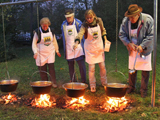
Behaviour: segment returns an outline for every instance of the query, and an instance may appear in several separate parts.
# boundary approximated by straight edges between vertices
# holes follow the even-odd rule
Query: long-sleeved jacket
[[[79,33],[78,32],[78,36],[76,36],[76,39],[80,41],[78,42],[83,42],[81,40],[84,34],[84,38],[86,39],[88,34],[88,27],[85,21],[84,21],[82,25]],[[104,36],[108,33],[106,33],[106,29],[104,27],[103,22],[101,18],[97,18],[98,23],[97,21],[97,23],[100,27],[101,28],[101,32],[102,36]]]
[[[63,21],[62,25],[61,25],[62,37],[63,37],[63,48],[64,48],[64,55],[66,59],[66,26],[68,25],[67,20]],[[75,25],[77,30],[77,34],[80,30],[82,23],[79,19],[76,19],[76,18],[73,19],[75,20]],[[81,45],[84,51],[84,40],[86,40],[84,38],[82,39],[82,42]],[[82,36],[83,37],[83,36]]]
[[[146,55],[148,55],[152,52],[153,48],[153,32],[154,24],[153,19],[150,15],[143,13],[141,13],[138,26],[137,35],[137,44],[141,46],[142,46],[143,50],[142,55],[148,56]],[[130,51],[127,45],[128,45],[128,43],[132,42],[131,39],[131,23],[128,17],[125,17],[122,22],[121,27],[120,25],[119,37],[120,39],[127,48],[129,52],[130,52]]]

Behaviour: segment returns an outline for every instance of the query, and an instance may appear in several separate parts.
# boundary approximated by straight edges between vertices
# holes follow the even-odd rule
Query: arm
[[[37,57],[37,53],[38,55],[37,50],[37,46],[38,36],[36,32],[35,31],[32,43],[32,50],[34,54],[33,58],[36,59]]]
[[[130,43],[128,29],[128,24],[127,26],[128,23],[126,19],[128,18],[124,18],[120,27],[119,33],[119,37],[121,41],[122,41],[125,46],[126,46]]]
[[[85,32],[85,27],[82,25],[78,34],[75,39],[75,43],[79,43],[77,44],[81,43],[81,41]]]
[[[78,34],[75,39],[75,44],[73,45],[73,49],[75,49],[79,46],[77,45],[80,44],[82,39],[85,32],[85,27],[82,25],[80,30]],[[83,41],[82,40],[82,42],[83,42]]]
[[[98,18],[99,22],[99,23],[101,30],[102,37],[106,36],[107,35],[106,30],[104,27],[104,26],[103,22],[101,18]],[[104,37],[104,39],[105,39],[105,38]]]
[[[121,27],[120,25],[119,36],[120,40],[124,43],[123,44],[127,47],[128,51],[133,50],[135,51],[137,46],[133,43],[130,42],[129,37],[129,32],[128,28],[129,30],[128,25],[127,17],[125,17],[122,22]]]
[[[153,22],[154,24],[153,18],[150,16],[148,16],[146,20],[146,23],[144,27],[146,28],[145,35],[145,37],[143,39],[141,44],[139,45],[141,46],[143,50],[147,50],[147,48],[151,47],[153,44],[153,38],[154,26]]]
[[[58,56],[61,57],[61,54],[59,52],[59,47],[57,43],[57,41],[54,33],[53,40],[53,44],[55,48],[55,50]]]
[[[111,42],[107,40],[107,36],[106,29],[104,27],[103,22],[101,18],[98,18],[101,30],[102,37],[104,38],[104,42],[107,43],[111,44]]]

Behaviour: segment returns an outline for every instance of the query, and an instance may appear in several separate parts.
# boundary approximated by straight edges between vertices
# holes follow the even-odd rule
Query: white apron
[[[142,57],[141,58],[139,53],[136,61],[135,68],[136,70],[151,71],[152,70],[151,61],[151,52],[149,55],[145,56],[144,60]],[[130,55],[129,56],[129,69],[133,69],[135,59],[136,55],[137,52],[135,51],[131,51]],[[136,44],[137,44],[137,29],[133,29],[132,31],[131,29],[131,38],[133,43]]]
[[[42,66],[46,64],[47,63],[54,63],[55,61],[55,48],[53,44],[53,36],[51,31],[49,27],[48,30],[49,28],[49,32],[47,33],[43,33],[40,27],[41,36],[41,40],[40,43],[37,44],[38,52],[36,53],[38,53],[36,61],[36,65],[38,66]]]
[[[84,46],[85,52],[86,62],[89,64],[93,64],[97,63],[104,62],[104,52],[103,43],[101,35],[101,31],[99,25],[96,26],[98,27],[88,28],[88,35],[86,40],[85,41]]]
[[[73,46],[75,43],[75,37],[77,36],[77,32],[76,27],[73,23],[73,25],[70,25],[66,26],[66,57],[67,59],[71,59],[79,57],[83,55],[84,55],[84,54],[81,44],[79,44],[77,48],[74,50],[73,51]]]

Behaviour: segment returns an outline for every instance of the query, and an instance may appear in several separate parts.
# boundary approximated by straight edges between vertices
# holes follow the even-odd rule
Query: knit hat
[[[70,17],[74,15],[73,10],[69,9],[68,9],[66,10],[65,11],[65,15],[66,19],[68,17]]]
[[[136,4],[132,4],[127,8],[129,9],[125,12],[124,16],[129,17],[135,16],[136,15],[142,12],[143,9]]]

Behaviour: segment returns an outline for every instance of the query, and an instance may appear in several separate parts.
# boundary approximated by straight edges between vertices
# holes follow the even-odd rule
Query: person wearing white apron
[[[77,32],[78,32],[81,26],[82,22],[79,20],[75,18],[74,19],[74,14],[72,10],[70,9],[69,9],[65,11],[65,14],[66,20],[62,23],[61,27],[63,39],[64,51],[65,58],[67,59],[68,64],[69,68],[70,80],[72,82],[76,82],[77,80],[75,78],[75,73],[76,75],[74,68],[75,70],[74,65],[75,63],[73,62],[77,61],[79,68],[81,76],[81,82],[86,83],[86,74],[85,59],[83,47],[85,46],[83,44],[79,44],[77,49],[75,51],[73,48],[75,37],[77,36]]]
[[[127,48],[129,52],[129,68],[130,70],[133,69],[136,56],[136,55],[138,51],[138,55],[135,66],[135,72],[133,73],[129,73],[129,88],[127,91],[128,94],[134,92],[136,83],[137,75],[137,70],[141,70],[142,71],[141,84],[140,93],[141,91],[141,97],[146,97],[147,95],[147,90],[149,79],[149,73],[152,69],[151,62],[151,55],[153,48],[153,19],[150,15],[142,13],[142,8],[140,7],[136,4],[133,4],[128,7],[128,11],[126,11],[125,15],[126,17],[124,18],[120,28],[119,37],[120,39]]]
[[[105,58],[103,44],[102,36],[104,36],[105,42],[109,42],[110,45],[110,43],[107,39],[106,35],[106,31],[103,25],[103,20],[102,22],[101,18],[97,18],[93,10],[87,10],[85,13],[85,20],[75,41],[74,49],[77,49],[81,39],[84,34],[86,39],[84,45],[86,60],[86,61],[89,65],[89,80],[91,92],[96,92],[96,87],[95,70],[95,64],[98,63],[100,70],[101,84],[103,85],[107,84],[106,68],[105,65]]]
[[[56,37],[55,39],[55,35],[53,31],[51,31],[50,27],[48,27],[50,24],[50,22],[48,18],[42,18],[40,22],[41,27],[40,27],[35,31],[32,44],[32,49],[34,53],[34,57],[36,62],[36,64],[38,67],[40,72],[41,80],[45,80],[44,81],[48,80],[47,73],[47,64],[49,68],[49,73],[51,77],[51,82],[53,83],[52,85],[53,87],[57,87],[56,83],[56,79],[54,66],[55,58],[55,51],[60,58],[61,56],[61,54],[59,52]],[[39,37],[38,34],[38,29],[39,31]]]

